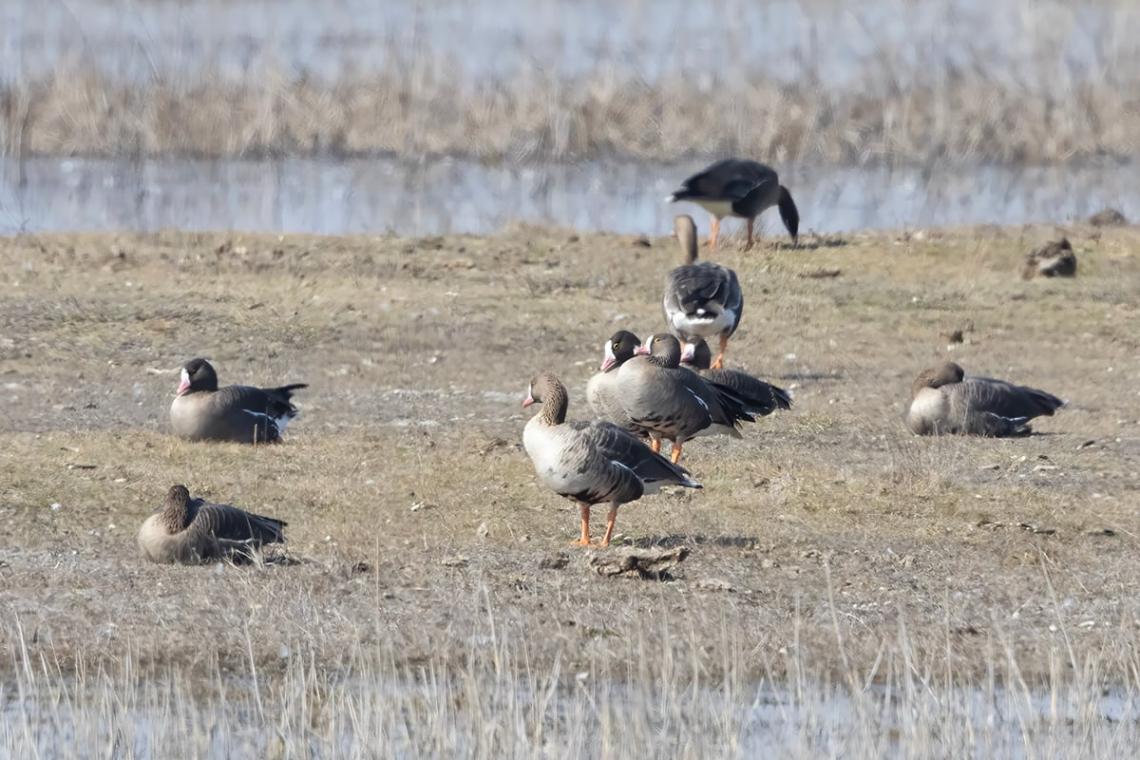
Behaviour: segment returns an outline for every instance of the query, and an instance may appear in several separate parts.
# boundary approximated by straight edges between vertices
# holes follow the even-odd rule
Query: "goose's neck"
[[[565,420],[568,407],[568,395],[564,387],[555,386],[549,389],[543,400],[543,408],[540,416],[543,423],[551,426],[562,424]]]
[[[679,361],[672,361],[666,357],[654,355],[650,355],[646,357],[650,363],[657,367],[666,368],[675,368],[679,366]]]
[[[684,229],[678,232],[678,236],[682,251],[682,263],[688,265],[696,263],[698,259],[698,247],[695,233],[689,229]]]
[[[189,503],[181,500],[168,499],[162,514],[162,521],[164,525],[170,533],[175,533],[180,532],[186,528],[189,522]]]

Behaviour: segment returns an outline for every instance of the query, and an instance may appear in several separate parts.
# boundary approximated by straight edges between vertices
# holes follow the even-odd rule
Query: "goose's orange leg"
[[[651,439],[650,448],[655,454],[660,453],[661,445],[661,439],[656,437]]]
[[[581,534],[579,540],[571,543],[572,545],[581,546],[590,546],[589,529],[590,505],[584,503],[579,505],[580,509]]]
[[[671,461],[675,464],[677,464],[681,458],[682,454],[682,443],[674,440],[671,451]]]
[[[607,547],[610,543],[614,530],[616,522],[616,518],[618,509],[618,505],[612,505],[607,518],[607,525],[605,533],[599,545],[602,547]]]
[[[715,250],[717,247],[720,220],[716,216],[712,216],[710,223],[710,232],[708,242],[709,248]]]
[[[753,246],[754,240],[753,233],[754,221],[755,217],[746,219],[747,231],[747,236],[746,245],[744,250],[750,250]]]
[[[719,348],[718,353],[710,366],[711,369],[722,369],[724,365],[724,356],[728,342],[728,337],[722,334],[719,338]]]

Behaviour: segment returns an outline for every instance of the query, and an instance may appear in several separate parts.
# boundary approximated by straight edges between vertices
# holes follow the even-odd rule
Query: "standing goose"
[[[698,435],[720,433],[739,438],[738,422],[754,420],[737,397],[725,389],[715,388],[694,373],[680,367],[680,345],[673,335],[656,334],[638,348],[638,356],[624,363],[618,373],[617,398],[635,428],[651,437],[653,450],[659,452],[662,438],[672,442],[671,459],[676,464],[680,459],[684,443]]]
[[[688,200],[701,206],[712,215],[709,243],[712,248],[716,249],[720,219],[729,216],[744,218],[747,223],[747,250],[753,246],[753,227],[755,218],[773,205],[778,206],[781,218],[795,245],[798,238],[799,213],[791,196],[785,187],[780,185],[777,173],[770,167],[754,161],[738,159],[726,159],[712,164],[703,171],[688,178],[666,201],[673,202]]]
[[[172,429],[177,436],[190,440],[209,440],[253,443],[278,442],[288,424],[299,412],[291,402],[292,391],[308,387],[307,384],[293,384],[271,389],[234,385],[219,388],[215,370],[206,359],[197,358],[189,361],[183,367],[176,397],[171,406],[170,412]]]
[[[968,376],[957,363],[946,362],[922,371],[912,385],[912,400],[906,413],[906,423],[913,433],[921,435],[958,434],[999,437],[1030,434],[1028,421],[1038,416],[1050,416],[1066,402],[1047,392],[994,379]]]
[[[265,544],[285,542],[283,530],[287,523],[277,519],[256,515],[232,506],[210,503],[198,498],[192,498],[184,485],[175,485],[169,490],[163,509],[145,520],[137,536],[139,548],[146,559],[159,564],[198,564],[212,560],[250,558],[250,551]]]
[[[715,335],[719,337],[719,352],[712,366],[716,368],[722,367],[727,342],[739,325],[743,309],[743,297],[736,273],[728,268],[712,262],[697,262],[698,250],[695,225],[691,217],[684,215],[675,217],[674,232],[684,253],[684,263],[669,272],[666,277],[663,304],[665,320],[670,331],[681,341],[687,344]]]
[[[613,534],[618,508],[666,485],[700,488],[700,484],[689,478],[687,472],[649,449],[644,443],[615,425],[600,421],[567,423],[568,393],[560,380],[551,373],[541,373],[532,379],[522,407],[541,402],[543,410],[530,419],[524,428],[523,444],[541,482],[557,493],[579,504],[581,529],[578,546],[590,546],[589,518],[591,505],[610,503],[606,530],[599,546],[608,546]]]
[[[695,344],[690,356],[682,355],[682,364],[691,368],[707,381],[717,386],[727,387],[745,402],[750,413],[764,417],[778,409],[789,410],[792,402],[790,395],[783,389],[763,381],[742,371],[719,368],[711,368],[711,351],[706,341],[702,339]]]
[[[599,372],[592,376],[588,382],[586,390],[587,400],[590,407],[597,417],[615,424],[628,431],[636,434],[640,432],[632,423],[628,415],[621,406],[617,396],[618,371],[623,364],[634,356],[641,342],[637,336],[627,330],[621,330],[614,333],[603,347],[604,356]]]

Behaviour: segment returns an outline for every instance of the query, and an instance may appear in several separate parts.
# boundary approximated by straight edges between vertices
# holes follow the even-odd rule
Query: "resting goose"
[[[673,335],[656,334],[642,344],[634,358],[624,363],[618,373],[617,398],[636,430],[650,436],[653,451],[659,451],[662,439],[672,441],[671,459],[675,463],[680,460],[684,443],[699,435],[721,433],[739,438],[738,422],[754,420],[737,397],[726,389],[717,388],[707,383],[696,374],[680,367],[680,345]]]
[[[765,210],[776,205],[784,225],[795,244],[798,238],[799,213],[791,196],[785,187],[780,185],[777,173],[770,167],[754,161],[738,159],[726,159],[717,162],[685,180],[679,189],[667,198],[668,202],[691,201],[703,207],[712,215],[709,243],[712,248],[716,249],[720,219],[729,215],[747,220],[747,250],[753,246],[753,221]]]
[[[744,400],[750,413],[764,417],[778,409],[789,410],[792,402],[787,391],[741,371],[721,368],[711,368],[711,350],[706,342],[702,338],[692,348],[690,356],[682,355],[682,364],[697,372],[703,379],[717,386],[724,386]]]
[[[291,402],[292,391],[308,387],[307,384],[293,384],[271,389],[234,385],[219,388],[215,370],[206,359],[197,358],[189,361],[183,367],[177,393],[170,410],[172,429],[177,436],[190,440],[211,440],[250,443],[278,442],[288,424],[299,412]]]
[[[542,373],[532,378],[523,407],[538,403],[543,405],[542,411],[530,419],[524,428],[523,444],[541,482],[557,493],[579,504],[581,531],[577,545],[590,546],[589,517],[592,504],[610,503],[606,530],[599,546],[608,546],[613,535],[618,508],[666,485],[700,488],[700,484],[689,478],[686,471],[653,452],[641,441],[615,425],[603,421],[567,423],[568,394],[560,379],[549,373]]]
[[[198,498],[192,498],[184,485],[175,485],[169,490],[163,509],[145,520],[137,536],[139,548],[146,559],[159,564],[198,564],[217,559],[248,559],[252,550],[265,544],[285,542],[283,530],[288,524],[282,520],[256,515],[232,506],[210,503]]]
[[[729,268],[710,262],[697,262],[698,252],[695,224],[690,216],[684,215],[675,217],[674,232],[684,254],[683,264],[670,271],[666,276],[663,303],[665,321],[670,331],[686,345],[714,335],[719,337],[719,352],[712,366],[716,368],[723,366],[724,353],[729,339],[740,323],[743,309],[743,296],[736,273]]]
[[[603,360],[599,372],[592,376],[588,382],[586,390],[588,404],[597,417],[618,425],[629,432],[640,433],[620,404],[617,395],[618,371],[623,364],[634,356],[641,342],[637,336],[627,330],[621,330],[614,333],[603,347]]]
[[[912,400],[906,413],[906,423],[913,433],[921,435],[958,434],[988,436],[1013,436],[1030,434],[1028,421],[1038,416],[1052,416],[1065,402],[1053,395],[1037,389],[1016,385],[1000,380],[978,377],[968,377],[957,363],[947,362],[920,372],[912,385]]]

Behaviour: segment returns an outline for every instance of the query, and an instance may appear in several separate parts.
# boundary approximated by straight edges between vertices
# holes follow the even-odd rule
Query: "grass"
[[[145,63],[146,76],[126,77],[105,63],[106,48],[61,57],[49,70],[11,77],[0,88],[0,151],[9,156],[249,157],[290,155],[351,156],[390,154],[421,161],[424,156],[455,155],[490,161],[569,161],[620,156],[638,160],[685,161],[729,154],[757,156],[778,163],[904,164],[963,163],[1047,164],[1136,158],[1140,118],[1136,97],[1140,64],[1131,41],[1139,22],[1131,2],[1102,3],[1105,19],[1081,37],[1080,14],[1064,4],[1027,5],[999,50],[961,40],[957,10],[947,3],[941,36],[901,41],[851,10],[843,44],[875,54],[853,58],[843,84],[828,83],[818,72],[814,46],[795,50],[792,74],[777,78],[755,33],[728,34],[717,46],[720,64],[694,69],[682,54],[646,62],[634,38],[597,51],[578,50],[574,35],[555,31],[553,49],[591,62],[582,72],[566,73],[544,62],[553,44],[544,34],[523,32],[501,55],[521,62],[507,73],[479,76],[460,68],[453,47],[433,47],[428,36],[366,38],[369,66],[322,77],[288,67],[266,48],[237,75],[206,55],[167,57],[154,43],[120,30],[124,63]],[[830,29],[836,9],[831,3],[806,4],[797,11]],[[669,34],[682,49],[692,44],[681,21]],[[1099,51],[1091,62],[1067,51],[1073,47]],[[292,38],[320,37],[318,29],[295,30]]]
[[[1135,741],[1135,719],[1109,723],[1103,689],[1132,711],[1136,680],[1140,438],[1136,411],[1138,232],[1077,226],[1064,228],[970,229],[806,239],[798,250],[771,240],[747,254],[730,245],[717,257],[738,271],[749,306],[728,360],[793,390],[796,407],[748,430],[743,441],[704,439],[685,454],[704,492],[651,497],[620,512],[618,546],[688,544],[694,551],[668,584],[599,578],[567,544],[576,530],[574,510],[538,485],[518,442],[526,416],[518,406],[532,372],[549,367],[569,382],[572,415],[584,416],[583,389],[607,336],[620,326],[645,334],[659,326],[660,279],[678,257],[674,242],[520,227],[489,237],[304,237],[186,233],[24,236],[0,239],[0,452],[0,649],[3,653],[1,753],[20,755],[83,738],[83,746],[146,755],[182,742],[206,755],[217,741],[282,753],[367,754],[361,747],[400,746],[406,754],[628,754],[643,745],[682,755],[743,754],[776,735],[789,754],[874,756],[892,741],[913,757],[978,747],[1040,754],[1111,753]],[[289,521],[288,564],[174,569],[141,563],[133,534],[172,483]],[[948,355],[972,371],[1034,384],[1070,401],[1021,441],[912,438],[899,420],[913,374]],[[166,434],[166,413],[182,360],[209,355],[224,382],[310,382],[284,446],[189,445]],[[1081,272],[1073,281],[1021,281],[1023,253],[1062,232],[1075,244]],[[943,333],[961,329],[966,341],[949,346]],[[560,570],[543,564],[564,552],[570,560]],[[835,278],[804,277],[820,269],[840,269]]]

